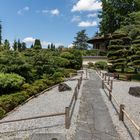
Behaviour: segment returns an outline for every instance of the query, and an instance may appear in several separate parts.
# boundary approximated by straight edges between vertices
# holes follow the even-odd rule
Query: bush
[[[100,69],[102,69],[102,70],[107,68],[107,62],[103,61],[99,61],[95,63],[95,66]]]
[[[52,76],[51,78],[55,83],[56,84],[64,81],[64,74],[60,72],[55,72]]]
[[[0,73],[0,87],[2,94],[6,94],[4,93],[8,92],[6,93],[10,92],[15,91],[20,89],[23,84],[25,80],[24,78],[16,74],[8,74]]]
[[[64,69],[64,73],[63,73],[65,77],[69,77],[70,75],[70,73],[77,73],[77,71],[73,69]]]
[[[94,64],[91,62],[88,63],[88,68],[94,67]]]
[[[4,117],[2,116],[4,116],[6,112],[5,111],[1,106],[0,108],[0,119]]]

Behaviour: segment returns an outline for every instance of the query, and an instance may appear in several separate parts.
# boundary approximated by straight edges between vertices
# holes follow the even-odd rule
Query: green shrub
[[[60,72],[55,72],[52,76],[51,78],[55,83],[56,84],[64,81],[64,74]]]
[[[24,78],[16,74],[8,74],[0,73],[0,88],[2,92],[2,94],[6,93],[7,92],[11,92],[17,90],[19,90],[23,84],[25,80]]]
[[[94,64],[91,62],[88,63],[88,68],[94,67]]]
[[[69,77],[70,75],[70,73],[77,73],[77,71],[73,69],[64,69],[64,73],[63,73],[65,77]]]
[[[4,117],[2,116],[4,116],[6,112],[5,111],[1,106],[0,108],[0,119]]]
[[[107,62],[103,61],[99,61],[95,63],[95,66],[100,69],[106,69],[107,67]]]

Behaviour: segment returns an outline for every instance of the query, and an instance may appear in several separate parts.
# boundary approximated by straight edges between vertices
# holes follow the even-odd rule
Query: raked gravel
[[[138,82],[134,82],[120,81],[114,80],[113,85],[113,89],[112,93],[116,99],[117,99],[120,104],[124,104],[125,105],[125,109],[131,117],[136,123],[139,127],[140,125],[140,98],[138,97],[133,96],[128,93],[130,87],[140,86],[140,83]],[[112,105],[109,101],[104,91],[102,89],[101,92],[108,108],[114,124],[116,127],[116,128],[122,139],[123,140],[140,140],[139,132],[138,132],[126,117],[124,117],[124,123],[123,123],[120,121],[119,120],[118,115]],[[112,101],[118,111],[119,111],[119,106],[118,108],[114,101]]]
[[[14,122],[5,124],[0,124],[0,140],[9,140],[19,138],[25,139],[29,137],[30,135],[40,133],[60,133],[64,134],[69,138],[75,132],[76,124],[75,124],[77,117],[79,106],[81,93],[81,89],[80,88],[79,96],[75,107],[75,111],[72,119],[72,123],[70,131],[66,130],[65,127],[65,116],[60,116],[30,120],[18,122]],[[53,88],[52,90],[48,91],[41,95],[31,100],[22,106],[18,108],[13,112],[3,119],[1,121],[7,120],[20,119],[24,118],[37,116],[50,114],[55,113],[61,113],[65,112],[65,107],[69,106],[70,102],[71,99],[74,92],[74,88],[75,88],[78,82],[77,80],[72,80],[74,81],[69,81],[65,82],[72,88],[72,91],[59,92],[57,87]],[[81,76],[77,76],[78,79]]]

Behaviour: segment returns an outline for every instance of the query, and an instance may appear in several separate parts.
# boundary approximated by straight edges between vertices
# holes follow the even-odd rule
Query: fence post
[[[108,76],[108,86],[110,81],[110,76]]]
[[[104,80],[102,80],[102,89],[104,89]]]
[[[66,107],[65,110],[65,128],[68,129],[70,128],[70,124],[69,111],[70,111],[69,107]]]
[[[125,106],[122,104],[121,103],[120,108],[119,119],[120,121],[124,121],[124,112],[123,111]]]
[[[111,80],[111,83],[110,88],[112,92],[113,86],[113,80]]]
[[[75,96],[75,100],[77,100],[78,92],[77,93],[77,88],[75,86],[75,91],[74,92]]]
[[[87,68],[86,70],[86,80],[87,78]]]
[[[80,89],[80,79],[78,79],[78,89]]]
[[[110,91],[109,89],[109,100],[112,101],[111,89]]]
[[[105,75],[105,82],[106,80],[106,73]]]

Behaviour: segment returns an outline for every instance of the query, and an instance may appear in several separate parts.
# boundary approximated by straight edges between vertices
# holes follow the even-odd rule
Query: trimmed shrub
[[[25,80],[24,78],[16,74],[8,74],[0,73],[0,87],[2,94],[5,94],[6,92],[9,93],[7,92],[12,92],[20,89],[23,84]]]
[[[6,112],[5,111],[1,106],[0,108],[0,119],[4,117],[2,116],[4,116]]]
[[[100,69],[102,69],[102,70],[107,68],[107,62],[103,61],[99,61],[95,63],[95,66]]]
[[[64,74],[60,72],[55,72],[52,76],[51,78],[55,83],[56,84],[64,81]]]
[[[88,68],[94,67],[94,64],[91,62],[88,63]]]

